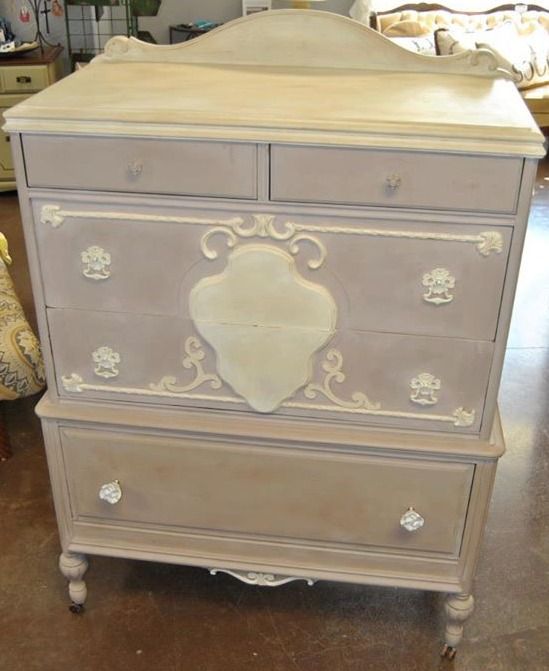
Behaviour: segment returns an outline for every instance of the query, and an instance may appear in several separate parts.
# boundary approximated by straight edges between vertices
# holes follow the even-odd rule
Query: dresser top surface
[[[269,30],[257,31],[258,18],[244,18],[194,41],[173,47],[152,47],[135,41],[116,37],[103,58],[10,110],[6,115],[8,131],[115,134],[222,139],[397,147],[532,156],[543,156],[543,139],[513,83],[501,77],[494,78],[477,64],[477,75],[464,74],[462,60],[422,57],[406,52],[362,25],[324,12],[304,12],[315,15],[318,24],[303,23],[298,34],[287,12],[273,12],[261,25]],[[337,44],[324,43],[323,54],[319,56],[318,31],[332,27],[334,22],[343,45],[351,42],[349,53],[341,54]],[[268,46],[257,56],[259,38]],[[297,34],[301,35],[308,29],[307,37],[296,46]],[[366,61],[364,52],[377,55]]]

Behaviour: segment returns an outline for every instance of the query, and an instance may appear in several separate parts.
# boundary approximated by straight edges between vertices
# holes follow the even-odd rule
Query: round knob
[[[400,520],[400,525],[408,531],[413,532],[418,530],[424,526],[425,520],[419,513],[415,511],[413,507],[410,507],[402,516]]]
[[[139,176],[142,172],[143,170],[143,162],[140,160],[132,160],[128,165],[128,170],[129,174],[135,177]]]
[[[393,191],[397,190],[400,186],[402,181],[401,177],[398,174],[394,173],[387,176],[386,181],[387,188],[388,188]]]
[[[114,505],[119,502],[122,497],[122,490],[118,480],[117,480],[104,484],[100,487],[99,494],[99,498],[107,502],[112,505]]]

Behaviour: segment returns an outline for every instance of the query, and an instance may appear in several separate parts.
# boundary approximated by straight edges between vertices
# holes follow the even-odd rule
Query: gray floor
[[[95,557],[87,577],[90,598],[83,616],[69,614],[65,582],[57,570],[58,541],[39,424],[33,413],[35,398],[4,404],[15,456],[0,467],[0,671],[130,671],[222,671],[254,669],[265,671],[362,671],[454,669],[458,671],[548,671],[549,663],[549,164],[546,160],[539,172],[500,397],[501,412],[509,451],[501,461],[476,581],[477,608],[466,627],[465,639],[454,662],[439,659],[443,623],[441,595],[414,591],[322,583],[312,588],[296,583],[274,589],[248,587],[226,576],[210,577],[205,570]],[[0,198],[0,229],[7,235],[15,261],[11,273],[30,318],[34,320],[15,196],[3,194]]]

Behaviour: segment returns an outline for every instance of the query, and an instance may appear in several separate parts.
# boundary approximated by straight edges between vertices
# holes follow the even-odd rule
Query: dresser
[[[34,51],[9,58],[5,56],[0,60],[0,121],[3,126],[3,116],[6,110],[53,83],[62,76],[62,47],[56,46]],[[11,190],[15,188],[15,177],[10,146],[10,136],[0,131],[0,191]]]
[[[115,37],[94,63],[6,113],[6,129],[11,135],[49,389],[39,404],[62,546],[60,569],[67,579],[74,612],[85,602],[87,557],[95,554],[193,565],[255,585],[275,586],[298,580],[330,580],[447,592],[444,654],[452,657],[473,606],[472,583],[497,463],[504,450],[496,398],[537,160],[543,153],[543,138],[511,81],[486,58],[477,61],[468,54],[435,60],[406,52],[363,25],[332,13],[282,10],[239,19],[189,43],[161,47]]]

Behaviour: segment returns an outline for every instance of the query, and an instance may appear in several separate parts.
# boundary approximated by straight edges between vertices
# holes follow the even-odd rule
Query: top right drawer
[[[476,157],[448,154],[372,150],[349,148],[312,147],[273,145],[271,149],[271,199],[275,201],[308,202],[389,207],[419,208],[501,213],[513,213],[516,209],[523,162],[520,158]]]

